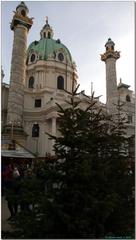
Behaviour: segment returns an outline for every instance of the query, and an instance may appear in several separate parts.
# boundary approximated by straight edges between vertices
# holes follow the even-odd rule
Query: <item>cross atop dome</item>
[[[48,24],[48,16],[46,16],[46,24]]]

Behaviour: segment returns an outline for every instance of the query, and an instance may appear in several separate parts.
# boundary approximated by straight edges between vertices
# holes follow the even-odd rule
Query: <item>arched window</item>
[[[33,62],[35,61],[36,57],[35,53],[34,55],[33,53],[30,58],[30,61]]]
[[[58,55],[58,59],[61,61],[65,60],[64,59],[64,57],[62,53],[59,53]]]
[[[108,45],[106,48],[107,52],[109,48],[108,49]]]
[[[58,89],[62,89],[63,91],[64,87],[64,78],[62,76],[58,76],[57,81],[57,87]]]
[[[48,32],[48,38],[52,37],[51,36],[50,32]]]
[[[34,77],[32,75],[29,79],[28,87],[30,88],[34,88]]]
[[[131,102],[130,96],[128,95],[126,95],[126,100],[127,102]]]
[[[46,33],[44,31],[44,38],[46,38]]]
[[[21,15],[25,17],[26,15],[26,14],[25,10],[21,10]]]
[[[38,124],[34,124],[32,130],[32,137],[39,137],[39,125]]]
[[[111,49],[114,50],[114,46],[111,46]]]

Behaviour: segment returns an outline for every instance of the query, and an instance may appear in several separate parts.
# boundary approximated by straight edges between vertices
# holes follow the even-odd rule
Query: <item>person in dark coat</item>
[[[6,194],[6,198],[8,206],[8,208],[10,212],[10,218],[9,216],[8,220],[13,220],[16,214],[17,214],[18,208],[18,202],[20,190],[20,175],[18,170],[16,166],[9,165],[6,174],[6,188],[5,190]]]

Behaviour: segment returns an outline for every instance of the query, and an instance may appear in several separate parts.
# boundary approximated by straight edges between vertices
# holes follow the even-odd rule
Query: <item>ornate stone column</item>
[[[4,134],[8,134],[9,130],[11,133],[11,127],[12,125],[13,132],[12,136],[16,139],[16,137],[22,139],[26,138],[26,134],[24,133],[23,126],[23,120],[24,98],[24,85],[26,74],[26,59],[27,41],[27,37],[28,31],[31,27],[33,23],[32,20],[27,15],[29,11],[27,7],[24,2],[21,2],[17,7],[11,23],[11,28],[14,32],[13,48],[12,53],[11,67],[10,80],[9,96],[8,100],[7,121],[7,125],[6,125],[4,130]]]
[[[114,45],[115,45],[113,41],[109,38],[106,44],[105,45],[106,51],[105,53],[101,55],[101,60],[105,62],[106,70],[106,101],[107,107],[111,112],[114,108],[114,103],[117,103],[118,97],[117,84],[116,67],[116,60],[120,58],[120,52],[114,50]]]

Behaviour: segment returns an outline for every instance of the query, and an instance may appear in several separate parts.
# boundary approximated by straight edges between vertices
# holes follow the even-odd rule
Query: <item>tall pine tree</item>
[[[124,134],[122,120],[120,113],[120,107],[118,102],[118,112],[116,120],[111,118],[104,109],[101,109],[94,98],[86,98],[86,106],[84,108],[77,92],[78,87],[69,94],[69,98],[66,102],[68,106],[63,108],[57,104],[58,108],[58,117],[60,137],[49,136],[55,140],[54,149],[56,158],[43,164],[41,178],[37,177],[44,187],[37,189],[35,207],[27,214],[20,213],[15,224],[19,229],[18,238],[74,238],[103,238],[109,235],[119,237],[133,236],[134,228],[134,196],[133,192],[134,182],[134,173],[128,166],[128,141]],[[39,194],[39,200],[36,199]]]

